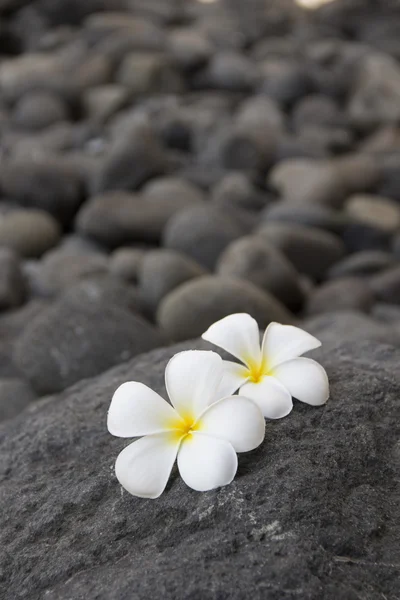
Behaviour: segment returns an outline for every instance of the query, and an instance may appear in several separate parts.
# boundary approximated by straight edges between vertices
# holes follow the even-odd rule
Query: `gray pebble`
[[[11,250],[7,248],[0,248],[0,310],[6,310],[17,307],[24,303],[27,293],[26,282],[21,269],[17,255]]]
[[[39,257],[45,252],[57,244],[60,238],[61,233],[60,228],[57,222],[51,215],[43,210],[16,210],[0,216],[0,246],[5,246],[16,251],[19,255],[29,258]]]

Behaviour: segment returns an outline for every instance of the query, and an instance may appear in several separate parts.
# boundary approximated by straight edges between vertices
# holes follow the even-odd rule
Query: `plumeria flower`
[[[271,323],[265,331],[261,346],[258,324],[250,315],[241,313],[230,315],[213,324],[201,337],[225,350],[243,362],[244,366],[230,361],[224,361],[227,379],[234,380],[241,396],[245,396],[257,402],[266,418],[279,419],[289,414],[293,408],[292,397],[308,404],[316,406],[324,404],[329,396],[329,384],[327,375],[322,366],[312,359],[300,357],[304,353],[322,346],[320,341],[301,329],[293,326]]]
[[[166,387],[172,406],[150,388],[138,382],[126,382],[118,388],[112,399],[108,415],[108,429],[111,434],[123,438],[142,437],[125,448],[118,456],[115,467],[116,475],[122,486],[133,495],[146,498],[158,498],[164,491],[176,458],[180,475],[188,486],[198,491],[206,491],[231,483],[237,471],[237,452],[247,452],[259,446],[263,440],[265,432],[265,421],[259,407],[250,399],[238,396],[221,398],[221,393],[226,391],[230,385],[223,379],[224,371],[222,358],[213,351],[186,351],[175,355],[167,365],[165,373]]]

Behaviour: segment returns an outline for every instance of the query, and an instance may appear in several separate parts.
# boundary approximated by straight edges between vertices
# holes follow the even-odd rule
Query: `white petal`
[[[166,487],[179,447],[179,438],[168,433],[143,437],[128,446],[117,457],[115,468],[116,475],[120,483],[127,491],[133,495],[145,498],[156,498],[160,496]]]
[[[239,394],[249,398],[257,403],[265,417],[271,419],[279,419],[285,417],[291,412],[293,405],[291,396],[287,389],[276,379],[268,376],[258,383],[249,382],[240,388]]]
[[[148,387],[141,383],[135,382],[128,382],[121,385],[114,394],[111,403],[108,414],[107,426],[110,433],[115,436],[120,437],[137,437],[149,434],[157,433],[171,429],[171,422],[179,418],[175,410],[160,396]]]
[[[239,387],[247,381],[249,374],[247,367],[230,361],[223,361],[224,372],[222,381],[218,389],[217,398],[220,399],[231,395],[239,389]]]
[[[233,480],[237,470],[237,456],[231,444],[227,441],[199,433],[195,433],[187,437],[182,443],[178,453],[178,466],[181,476],[187,485],[197,491],[206,491],[229,484]]]
[[[286,362],[274,369],[274,375],[288,390],[294,398],[311,405],[316,406],[324,404],[329,399],[329,382],[326,372],[322,366],[314,360],[306,358],[298,358],[293,360]]]
[[[223,376],[223,366],[221,357],[213,351],[185,351],[177,354],[170,360],[166,368],[165,377],[167,391],[173,405],[178,413],[184,418],[195,418],[210,404],[219,399],[217,395]]]
[[[321,342],[313,336],[301,329],[290,325],[284,325],[272,322],[267,328],[264,334],[262,346],[262,352],[269,369],[273,368],[277,365],[300,356],[306,352],[312,350],[321,346]]]
[[[200,432],[223,439],[231,443],[236,452],[246,452],[254,449],[262,443],[265,435],[265,422],[264,417],[258,405],[250,399],[239,396],[232,396],[221,400],[209,407],[201,417],[199,422],[200,428]]]
[[[230,315],[213,324],[209,328],[202,336],[204,340],[208,341],[225,350],[248,365],[256,362],[259,363],[261,359],[261,353],[259,337],[259,328],[256,320],[246,313],[239,313]]]

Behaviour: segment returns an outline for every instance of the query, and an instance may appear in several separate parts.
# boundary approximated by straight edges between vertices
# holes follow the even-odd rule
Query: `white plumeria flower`
[[[321,346],[320,341],[301,329],[293,326],[271,323],[265,331],[261,346],[258,324],[250,315],[241,313],[230,315],[213,324],[201,337],[225,350],[242,361],[244,365],[224,360],[227,379],[236,381],[236,386],[241,396],[245,396],[257,402],[266,418],[277,419],[284,417],[290,413],[293,406],[292,397],[308,404],[316,406],[324,404],[329,396],[329,384],[327,375],[323,367],[314,360],[300,356],[304,353]]]
[[[127,446],[118,456],[115,467],[116,475],[121,485],[133,495],[145,498],[158,498],[164,491],[176,458],[181,476],[187,485],[197,491],[206,491],[231,483],[237,471],[237,452],[247,452],[260,445],[265,436],[265,421],[259,407],[250,399],[237,396],[221,398],[221,394],[230,387],[226,379],[221,389],[224,374],[223,361],[217,353],[208,351],[186,351],[175,355],[167,365],[165,373],[166,387],[172,406],[150,388],[138,382],[127,382],[120,386],[113,396],[108,415],[108,430],[113,435],[125,438],[145,436]]]

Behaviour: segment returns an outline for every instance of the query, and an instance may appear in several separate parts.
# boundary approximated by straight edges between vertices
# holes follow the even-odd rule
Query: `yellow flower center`
[[[174,441],[182,441],[190,436],[194,431],[198,431],[200,428],[200,422],[195,420],[195,419],[191,414],[175,418],[173,422],[168,424],[168,428],[172,430],[171,432],[173,437]]]
[[[247,360],[248,369],[249,381],[253,383],[259,383],[263,380],[265,376],[270,375],[270,370],[265,360],[260,361],[262,362],[257,362],[253,360]]]

